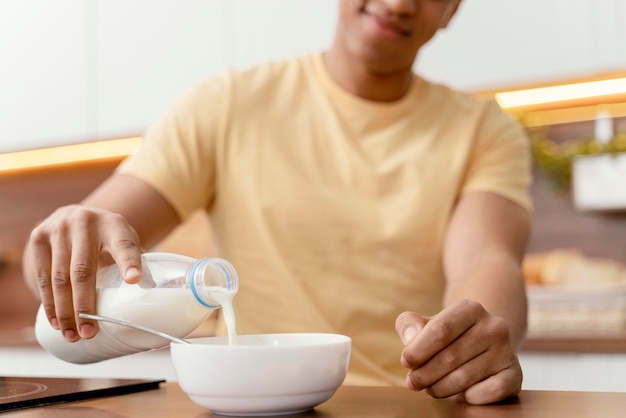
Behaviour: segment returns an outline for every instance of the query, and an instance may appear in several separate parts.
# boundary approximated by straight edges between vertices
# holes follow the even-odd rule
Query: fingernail
[[[414,326],[409,326],[403,330],[401,334],[401,338],[403,343],[406,344],[411,341],[413,340],[413,339],[416,335],[418,331],[416,327]]]
[[[410,375],[408,374],[407,373],[406,381],[406,385],[409,390],[415,391],[417,390],[411,379]]]
[[[59,330],[60,328],[59,323],[57,318],[52,318],[50,321],[51,325],[55,330]]]
[[[95,328],[93,325],[89,324],[84,324],[79,327],[80,338],[90,338],[94,336],[95,334]]]
[[[141,272],[138,268],[134,267],[131,267],[126,270],[125,277],[126,280],[140,277],[141,276]]]
[[[73,341],[77,339],[77,334],[75,330],[71,329],[67,329],[63,331],[63,335],[65,339],[69,341]]]

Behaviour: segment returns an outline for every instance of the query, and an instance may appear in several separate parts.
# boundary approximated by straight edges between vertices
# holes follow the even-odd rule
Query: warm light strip
[[[118,139],[31,150],[0,154],[0,172],[2,172],[46,166],[129,156],[137,149],[142,137],[131,137]],[[589,98],[622,94],[626,94],[626,77],[611,79],[535,88],[495,93],[496,100],[503,109],[507,109]]]
[[[495,96],[497,101],[502,108],[508,108],[528,106],[572,100],[621,94],[626,93],[626,77],[615,79],[585,82],[571,84],[521,90],[496,93]]]
[[[34,168],[38,167],[70,163],[82,162],[96,160],[128,156],[136,150],[141,140],[141,137],[126,138],[77,144],[47,148],[15,152],[0,154],[0,172]]]
[[[571,108],[565,108],[542,110],[536,110],[525,114],[523,120],[524,127],[536,127],[577,122],[594,120],[597,116],[599,112],[604,111],[609,112],[613,118],[626,117],[626,103],[612,103],[608,104],[585,106],[579,106]]]

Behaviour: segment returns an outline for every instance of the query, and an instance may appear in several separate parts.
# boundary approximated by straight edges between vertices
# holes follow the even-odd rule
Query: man
[[[525,336],[526,302],[520,265],[530,227],[528,142],[519,126],[492,103],[485,103],[426,81],[411,72],[418,50],[449,22],[459,6],[458,0],[342,0],[335,39],[329,51],[213,78],[185,95],[146,135],[142,149],[79,205],[60,208],[33,231],[25,252],[25,276],[37,289],[50,322],[70,341],[94,336],[97,324],[77,317],[80,312],[95,312],[95,270],[110,255],[129,283],[139,280],[141,247],[150,248],[198,207],[210,214],[219,255],[233,262],[241,279],[235,305],[239,333],[290,332],[339,332],[353,337],[353,350],[347,384],[406,384],[411,390],[426,390],[434,397],[460,396],[474,405],[494,402],[519,393],[523,375],[515,352]]]

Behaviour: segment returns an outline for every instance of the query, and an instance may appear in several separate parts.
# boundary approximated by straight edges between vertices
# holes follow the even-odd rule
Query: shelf
[[[590,353],[626,353],[626,334],[611,336],[583,336],[561,337],[529,337],[521,350],[525,352],[537,352]]]

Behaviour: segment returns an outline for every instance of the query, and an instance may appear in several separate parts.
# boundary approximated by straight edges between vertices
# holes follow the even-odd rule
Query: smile
[[[403,37],[403,38],[411,36],[411,32],[410,29],[405,27],[407,25],[402,25],[397,22],[382,18],[374,14],[365,13],[375,30],[380,34],[387,37]]]

